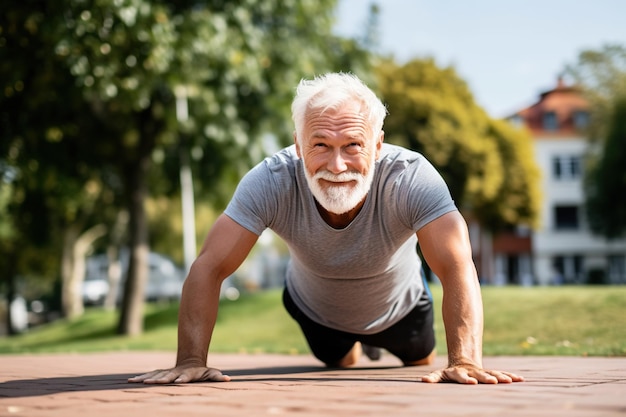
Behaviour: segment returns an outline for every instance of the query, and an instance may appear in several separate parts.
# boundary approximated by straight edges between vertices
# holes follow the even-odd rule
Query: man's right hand
[[[222,374],[220,370],[213,368],[198,366],[179,366],[169,369],[157,370],[127,379],[129,383],[158,384],[185,383],[206,381],[219,382],[225,382],[230,381],[230,377]]]

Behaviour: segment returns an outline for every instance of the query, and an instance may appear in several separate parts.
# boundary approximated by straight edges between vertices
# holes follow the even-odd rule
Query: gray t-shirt
[[[334,229],[321,218],[306,180],[302,162],[297,156],[293,145],[264,160],[244,176],[225,212],[232,220],[259,236],[265,228],[270,228],[285,241],[290,250],[291,260],[287,269],[286,284],[295,303],[309,318],[321,324],[335,329],[361,334],[373,334],[386,329],[401,319],[418,304],[424,288],[421,276],[421,262],[416,250],[417,242],[416,231],[428,223],[456,208],[445,183],[437,171],[421,154],[394,145],[384,144],[377,163],[372,187],[361,210],[352,222],[344,229]]]

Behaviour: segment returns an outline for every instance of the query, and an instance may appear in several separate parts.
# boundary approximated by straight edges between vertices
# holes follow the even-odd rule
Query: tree
[[[386,137],[389,142],[400,144],[425,154],[443,175],[457,204],[461,209],[470,210],[483,226],[493,231],[517,224],[534,225],[538,216],[538,171],[532,156],[532,142],[527,133],[513,129],[504,122],[493,120],[476,104],[465,82],[458,77],[452,68],[439,69],[432,59],[411,61],[400,67],[390,60],[382,61],[377,69],[380,92],[389,109],[389,115],[385,125]]]
[[[626,103],[626,95],[615,100],[607,128],[607,136],[597,161],[591,166],[585,182],[587,215],[591,229],[596,233],[610,239],[622,237],[626,234]]]
[[[607,134],[607,129],[616,97],[626,95],[626,46],[617,44],[608,44],[597,50],[584,50],[579,54],[577,62],[566,66],[565,73],[572,77],[576,85],[582,88],[592,110],[591,119],[590,134],[592,141],[603,141]]]
[[[56,178],[67,198],[39,205],[48,213],[84,213],[84,222],[69,220],[60,227],[77,226],[76,245],[81,234],[105,220],[109,225],[114,217],[101,210],[108,207],[129,212],[128,238],[131,254],[118,331],[132,335],[142,331],[143,289],[147,277],[148,223],[144,203],[148,195],[176,193],[178,172],[171,176],[181,151],[191,154],[195,174],[204,180],[198,187],[219,201],[229,194],[234,180],[264,155],[262,138],[270,134],[281,144],[291,140],[288,109],[297,80],[359,60],[365,55],[354,43],[346,43],[330,34],[335,0],[309,1],[251,0],[246,2],[230,1],[64,0],[45,3],[25,0],[17,5],[3,6],[11,16],[9,31],[2,30],[2,71],[5,95],[0,105],[7,116],[1,123],[7,139],[1,159],[23,172],[15,186],[31,181],[32,187],[24,188],[26,195],[46,195],[46,178]],[[174,111],[177,94],[186,97],[190,118],[180,125]],[[53,218],[40,217],[41,230],[52,231]],[[25,171],[36,164],[41,175],[29,177]],[[21,201],[14,200],[16,210],[24,206]]]
[[[87,119],[75,117],[83,111],[82,95],[59,58],[50,52],[54,50],[56,35],[63,16],[52,12],[47,17],[41,3],[22,2],[9,6],[3,4],[0,61],[4,93],[0,101],[2,136],[0,162],[5,173],[10,172],[10,180],[6,181],[13,190],[6,212],[14,226],[13,233],[3,239],[2,252],[5,262],[6,279],[10,281],[18,271],[24,277],[34,272],[55,279],[50,273],[52,263],[47,259],[54,248],[61,248],[60,272],[64,286],[62,306],[66,315],[70,317],[81,313],[80,292],[78,278],[82,278],[82,272],[73,261],[77,254],[75,245],[89,221],[94,207],[104,207],[101,183],[96,168],[97,159],[92,158],[91,145],[87,140],[77,140],[77,132],[84,132]],[[34,262],[31,247],[44,258]],[[51,10],[58,5],[50,4]],[[9,283],[9,289],[16,285]]]
[[[626,158],[624,152],[625,139],[624,132],[626,89],[626,47],[618,44],[608,44],[597,50],[585,50],[580,53],[577,62],[567,66],[566,71],[582,89],[590,103],[591,113],[591,123],[589,131],[591,145],[587,156],[584,182],[586,198],[586,214],[592,231],[610,239],[622,236],[626,230],[625,212],[623,195],[626,172]]]

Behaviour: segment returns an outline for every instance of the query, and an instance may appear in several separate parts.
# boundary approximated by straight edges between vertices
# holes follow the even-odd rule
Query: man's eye
[[[350,143],[346,148],[347,151],[351,153],[358,153],[361,149],[361,144],[359,143],[353,142],[355,143]]]

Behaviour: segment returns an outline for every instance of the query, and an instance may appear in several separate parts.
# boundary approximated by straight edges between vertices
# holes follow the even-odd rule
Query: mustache
[[[358,181],[363,179],[363,175],[358,172],[351,171],[338,174],[333,174],[332,172],[323,170],[325,171],[320,171],[316,173],[313,177],[314,180],[318,180],[322,179],[331,182],[341,182]]]

